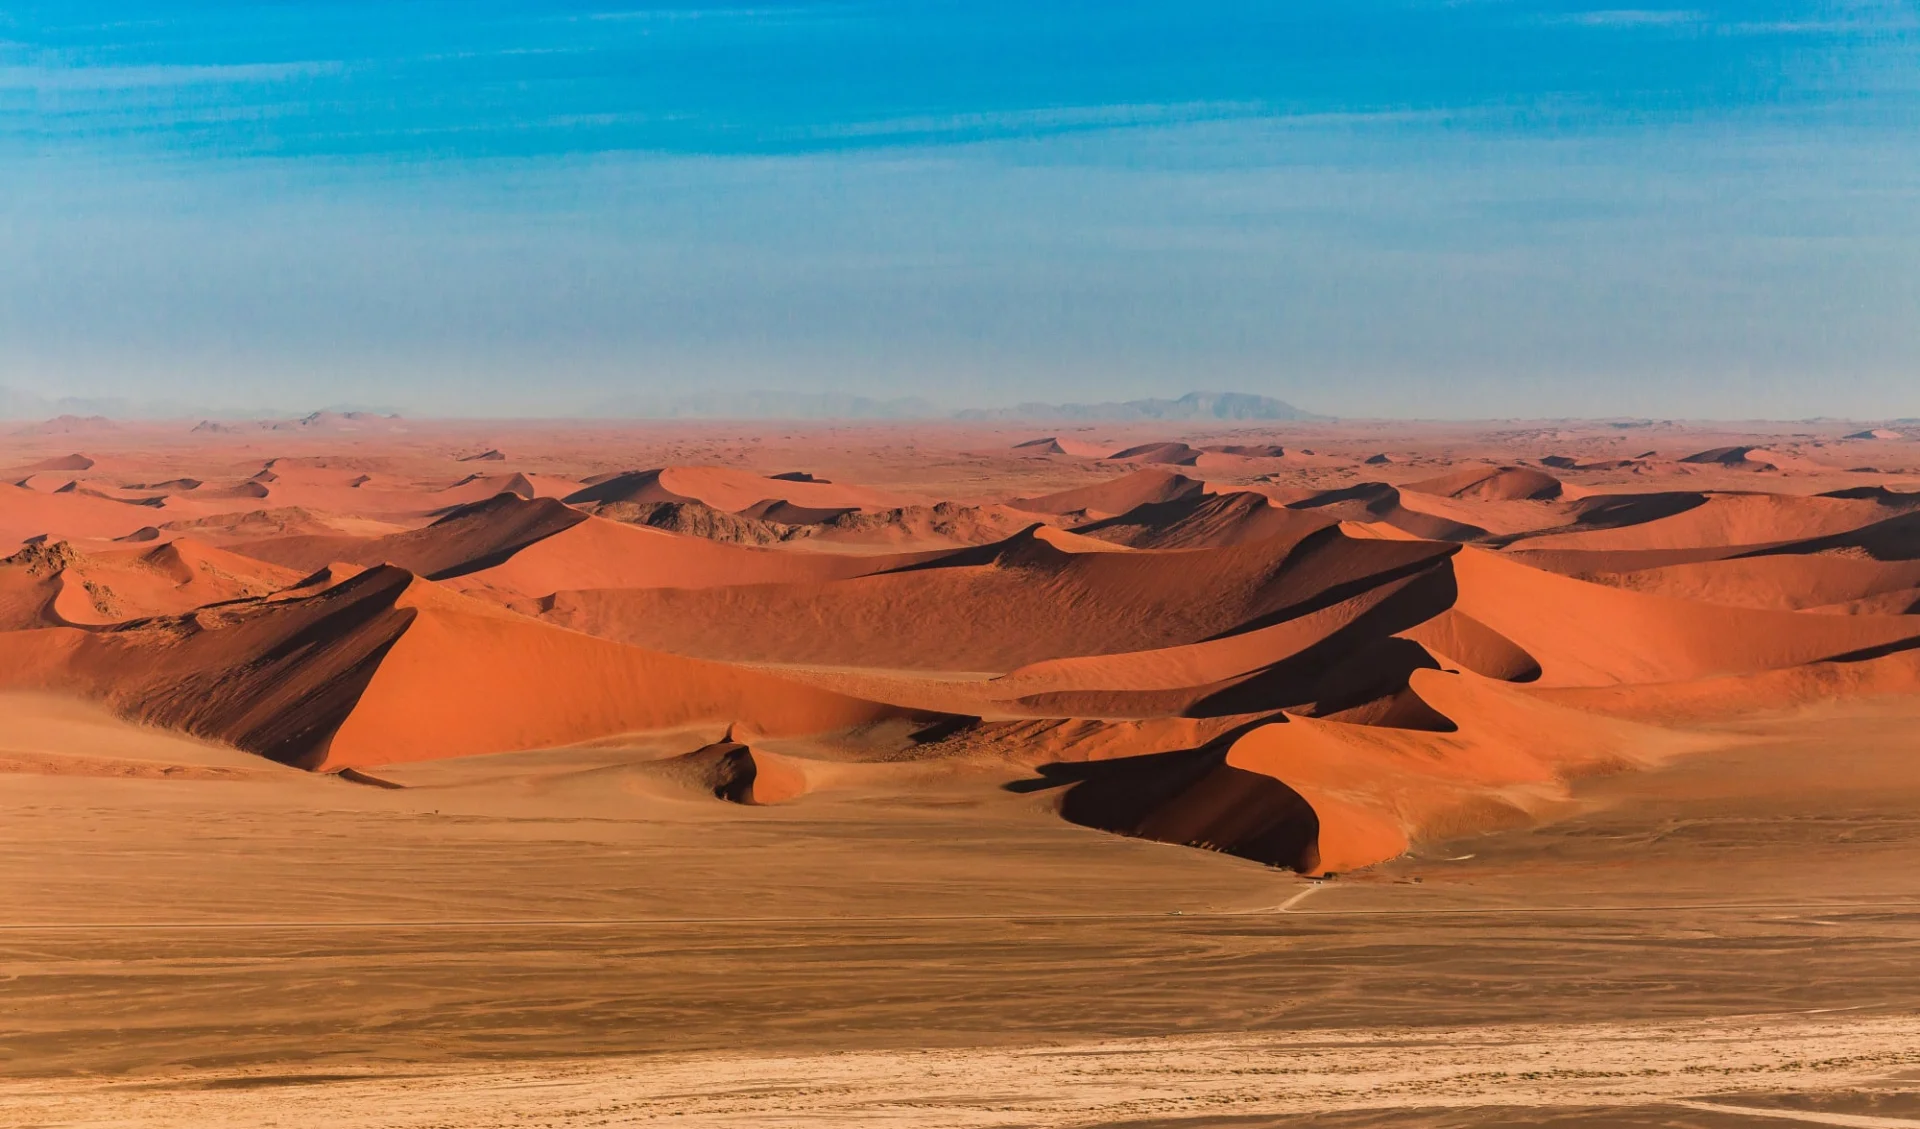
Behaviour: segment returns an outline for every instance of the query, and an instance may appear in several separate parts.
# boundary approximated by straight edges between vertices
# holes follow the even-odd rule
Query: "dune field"
[[[1,1123],[43,1125],[1578,1125],[1920,1124],[1920,426],[1595,423],[1181,425],[457,424],[337,416],[284,425],[59,421],[0,437]]]

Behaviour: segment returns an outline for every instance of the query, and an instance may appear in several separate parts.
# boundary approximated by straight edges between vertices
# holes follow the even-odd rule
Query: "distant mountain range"
[[[829,393],[755,391],[742,393],[710,393],[674,398],[624,398],[595,404],[594,415],[633,418],[954,420],[977,421],[1049,420],[1118,422],[1139,421],[1303,421],[1331,419],[1298,409],[1285,401],[1248,393],[1192,392],[1176,399],[1149,399],[1087,403],[1025,403],[1008,408],[944,411],[922,397],[884,399]]]
[[[178,418],[196,414],[192,405],[137,401],[116,397],[63,397],[51,398],[0,386],[0,420],[44,420],[59,416],[104,417],[119,419],[152,418]]]
[[[922,397],[878,398],[850,394],[756,390],[743,392],[709,392],[670,397],[630,396],[610,398],[588,405],[584,415],[600,419],[881,420],[1172,422],[1197,421],[1312,421],[1329,419],[1275,398],[1247,393],[1191,392],[1174,400],[1158,398],[1088,403],[1025,403],[1007,408],[948,411]],[[40,421],[63,416],[117,420],[154,419],[199,419],[253,421],[251,414],[171,401],[139,401],[123,398],[47,397],[0,387],[0,419]],[[356,405],[332,405],[319,414],[360,417],[394,415],[393,408]],[[416,413],[433,419],[434,412]]]
[[[856,419],[904,420],[941,418],[945,413],[928,400],[916,397],[884,399],[845,394],[756,390],[743,392],[712,392],[673,397],[626,396],[606,399],[590,406],[590,415],[605,418],[668,419],[784,419],[801,420]]]
[[[249,421],[261,416],[277,414],[239,409],[218,409],[182,400],[138,400],[125,397],[50,397],[0,386],[0,420],[27,421],[45,421],[63,417],[76,417],[80,419],[131,420],[213,419]],[[357,414],[394,415],[394,408],[354,403],[327,405],[318,414]],[[292,416],[307,415],[310,411],[277,413]]]
[[[1093,403],[1024,403],[1008,409],[961,411],[954,418],[972,420],[1052,420],[1118,422],[1141,421],[1326,421],[1333,418],[1300,410],[1286,401],[1249,393],[1191,392],[1176,399],[1149,399]]]

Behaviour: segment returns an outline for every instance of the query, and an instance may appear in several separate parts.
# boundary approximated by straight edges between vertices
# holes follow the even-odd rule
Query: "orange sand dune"
[[[1799,610],[1851,604],[1883,595],[1896,595],[1920,587],[1920,560],[1882,561],[1833,553],[1779,553],[1660,567],[1594,577],[1605,583],[1633,591],[1697,601],[1742,607]]]
[[[1668,515],[1612,528],[1554,533],[1528,538],[1519,544],[1529,550],[1685,550],[1732,546],[1756,546],[1798,541],[1840,533],[1886,518],[1888,510],[1872,500],[1763,494],[1706,494],[1700,501]],[[1607,505],[1599,499],[1589,499],[1585,504],[1590,507]],[[1676,504],[1686,501],[1685,495],[1668,496]],[[1607,513],[1606,509],[1589,509],[1587,513]]]
[[[1065,455],[1081,458],[1103,458],[1109,448],[1096,442],[1059,436],[1049,436],[1013,444],[1012,450],[1025,455]]]
[[[617,502],[661,502],[694,501],[734,514],[764,502],[781,501],[806,509],[844,510],[898,506],[903,500],[889,493],[836,483],[767,477],[736,469],[706,466],[680,466],[624,473],[587,485],[564,498],[570,504]]]
[[[1859,553],[1878,561],[1908,561],[1920,559],[1920,513],[1907,513],[1868,524],[1847,531],[1757,550],[1753,554]]]
[[[1346,597],[1263,627],[1173,647],[1049,660],[1024,666],[993,681],[996,696],[1029,704],[1058,702],[1062,692],[1078,691],[1071,713],[1109,716],[1130,714],[1126,700],[1134,694],[1094,694],[1090,691],[1191,691],[1197,700],[1227,680],[1294,659],[1307,659],[1312,671],[1302,671],[1301,684],[1337,663],[1351,647],[1369,644],[1433,618],[1452,601],[1453,589],[1441,558],[1409,576],[1390,569],[1381,580]],[[1276,698],[1258,708],[1277,709],[1311,699],[1310,695],[1291,701]],[[1151,713],[1178,712],[1161,699]]]
[[[1123,513],[1145,504],[1172,501],[1197,495],[1208,491],[1207,483],[1175,472],[1149,468],[1110,481],[1033,498],[1018,498],[1006,503],[1014,508],[1038,514],[1064,514],[1083,511],[1108,515]]]
[[[1129,447],[1106,456],[1113,461],[1188,466],[1195,465],[1203,452],[1180,442],[1155,442]]]
[[[175,615],[214,604],[266,595],[299,582],[299,573],[188,539],[180,538],[149,549],[118,549],[84,553],[51,577],[54,594],[42,613],[48,624],[99,625],[161,615]]]
[[[485,501],[503,493],[530,500],[536,497],[539,493],[533,482],[524,474],[476,474],[467,476],[444,489],[426,495],[431,502],[449,507],[454,507]]]
[[[93,469],[96,465],[96,460],[89,456],[77,452],[46,458],[11,469],[5,474],[31,474],[39,472],[73,472]]]
[[[107,540],[124,536],[167,519],[155,508],[74,492],[48,494],[8,483],[0,485],[0,549],[9,550],[33,538]]]
[[[1823,662],[1743,674],[1672,683],[1539,689],[1538,696],[1543,700],[1617,717],[1668,725],[1681,725],[1737,719],[1751,714],[1769,714],[1851,699],[1920,694],[1920,647],[1853,661]]]
[[[1626,592],[1533,570],[1484,552],[1470,551],[1432,566],[1423,584],[1387,571],[1381,582],[1343,601],[1266,627],[1179,647],[1034,664],[996,680],[996,694],[1027,709],[1107,716],[1139,716],[1161,713],[1215,714],[1303,708],[1315,714],[1339,713],[1393,695],[1416,670],[1451,662],[1483,675],[1559,686],[1678,681],[1781,667],[1920,644],[1920,618],[1810,616],[1724,607]],[[1415,647],[1395,650],[1395,634]]]
[[[686,783],[698,790],[731,802],[757,806],[788,802],[798,798],[810,789],[806,769],[798,759],[756,749],[736,740],[724,739],[653,766],[660,775]]]
[[[942,502],[929,506],[916,505],[883,510],[845,513],[821,525],[813,534],[813,544],[830,548],[890,547],[901,551],[984,544],[1003,539],[1032,524],[1032,515],[999,504],[970,505]]]
[[[1790,666],[1920,642],[1920,617],[1836,617],[1722,606],[1616,589],[1537,570],[1489,552],[1467,549],[1453,560],[1460,587],[1459,609],[1518,645],[1539,661],[1543,687],[1682,681]]]
[[[1062,811],[1069,819],[1137,836],[1221,850],[1317,874],[1340,871],[1399,855],[1414,839],[1524,823],[1567,799],[1567,779],[1602,769],[1649,763],[1704,744],[1703,740],[1575,710],[1472,675],[1425,670],[1413,674],[1412,689],[1458,727],[1448,732],[1414,731],[1293,718],[1255,727],[1223,746],[1102,763],[1063,797]]]
[[[819,732],[913,713],[798,685],[767,674],[643,651],[549,627],[438,588],[399,568],[381,566],[306,599],[242,605],[105,633],[58,629],[0,634],[0,651],[13,687],[70,690],[105,699],[122,714],[232,744],[286,763],[322,770],[542,747],[626,732],[743,720],[769,736]]]
[[[1084,441],[969,428],[615,427],[336,434],[325,428],[136,442],[120,430],[96,461],[17,435],[0,460],[61,493],[0,484],[0,683],[100,699],[127,716],[317,769],[592,743],[641,731],[690,754],[622,766],[652,797],[677,803],[672,787],[752,803],[841,804],[961,771],[1065,785],[1062,813],[1093,826],[1324,872],[1381,861],[1419,841],[1552,817],[1576,774],[1634,768],[1699,744],[1691,727],[1766,709],[1868,694],[1920,694],[1920,561],[1920,494],[1821,463],[1843,426],[1740,434],[1661,423],[1639,430],[1569,424],[1380,433],[1375,425],[1115,425]],[[1360,481],[1364,457],[1386,445],[1406,484]],[[1152,465],[1090,485],[1098,456]]]
[[[307,572],[334,561],[368,565],[391,563],[428,577],[457,575],[482,569],[504,560],[525,547],[588,520],[587,516],[552,499],[528,500],[513,494],[503,494],[452,510],[425,528],[374,538],[339,535],[301,535],[263,539],[242,546],[247,555]]]
[[[235,510],[203,517],[166,521],[156,532],[184,535],[212,543],[230,545],[296,536],[316,536],[342,539],[343,544],[356,543],[358,539],[405,531],[405,527],[372,520],[322,516],[298,507]]]
[[[438,575],[460,577],[456,584],[463,588],[487,587],[518,596],[539,597],[570,589],[690,589],[745,585],[816,582],[866,575],[939,557],[942,551],[900,554],[845,554],[790,552],[729,544],[581,515],[582,519],[553,534],[511,552],[487,565]]]
[[[811,585],[747,585],[688,590],[563,590],[551,600],[544,617],[575,629],[656,649],[723,659],[932,670],[1008,671],[1040,660],[1175,646],[1280,621],[1404,571],[1417,571],[1453,549],[1443,544],[1354,540],[1328,527],[1219,549],[1117,552],[1075,552],[1075,541],[1111,546],[1037,527],[1013,539],[885,573]]]
[[[1387,524],[1418,537],[1437,540],[1472,541],[1486,536],[1489,530],[1464,518],[1462,513],[1427,512],[1443,508],[1425,500],[1426,509],[1415,509],[1406,504],[1400,490],[1385,483],[1370,482],[1314,494],[1288,504],[1288,508],[1313,512],[1335,520]]]
[[[1264,494],[1238,491],[1220,494],[1195,494],[1170,501],[1143,504],[1115,517],[1076,527],[1076,533],[1138,548],[1213,548],[1285,536],[1297,537],[1318,528],[1333,524],[1335,520],[1320,514],[1275,506]]]
[[[1731,446],[1707,449],[1684,457],[1678,461],[1682,464],[1707,465],[1763,471],[1806,468],[1812,465],[1809,460],[1796,456],[1777,452],[1754,446]]]
[[[1540,471],[1512,466],[1486,467],[1468,467],[1449,474],[1404,485],[1403,490],[1454,498],[1493,501],[1545,500],[1561,497],[1564,487],[1560,480]]]

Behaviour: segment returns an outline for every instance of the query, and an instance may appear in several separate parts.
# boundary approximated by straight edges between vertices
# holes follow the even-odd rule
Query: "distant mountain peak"
[[[1005,409],[961,411],[954,418],[971,420],[1030,419],[1094,420],[1118,422],[1135,421],[1324,421],[1332,418],[1304,411],[1283,400],[1251,393],[1194,391],[1172,400],[1156,398],[1092,403],[1026,403]]]

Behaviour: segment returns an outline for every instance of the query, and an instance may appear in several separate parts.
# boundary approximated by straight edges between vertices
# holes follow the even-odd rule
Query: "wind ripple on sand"
[[[966,1126],[1091,1125],[1192,1117],[1216,1118],[1497,1107],[1546,1110],[1598,1106],[1677,1104],[1756,1091],[1841,1092],[1920,1066],[1920,1018],[1891,1016],[1840,1021],[1765,1016],[1667,1025],[1520,1025],[1458,1029],[1323,1030],[1248,1037],[1182,1036],[1005,1049],[888,1051],[776,1056],[702,1055],[592,1060],[395,1074],[198,1075],[164,1082],[24,1081],[0,1086],[0,1119],[26,1124],[222,1127],[261,1124],[262,1089],[270,1088],[277,1124],[408,1127],[534,1123],[551,1126],[656,1124],[771,1129],[786,1126]],[[1898,1119],[1860,1119],[1833,1124],[1902,1124]]]

